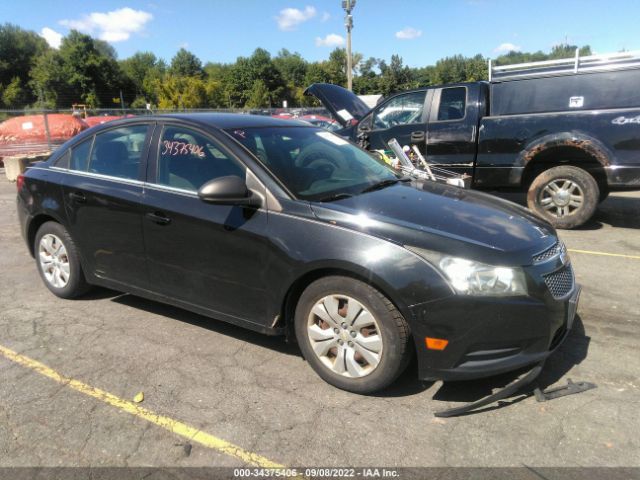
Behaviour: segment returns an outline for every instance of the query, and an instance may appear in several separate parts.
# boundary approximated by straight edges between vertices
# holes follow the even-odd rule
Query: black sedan
[[[202,114],[130,118],[89,129],[65,144],[46,161],[29,169],[18,181],[18,210],[24,238],[45,284],[57,297],[73,298],[98,285],[152,299],[268,334],[296,339],[306,360],[323,379],[339,388],[362,393],[380,390],[395,380],[416,352],[421,379],[457,380],[493,375],[542,361],[562,342],[573,320],[579,290],[565,249],[552,228],[519,206],[476,192],[401,176],[353,144],[329,132],[300,122],[245,115]]]

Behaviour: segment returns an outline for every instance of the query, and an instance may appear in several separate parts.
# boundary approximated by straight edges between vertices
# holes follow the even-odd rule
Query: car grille
[[[574,288],[574,274],[570,264],[562,269],[548,275],[544,275],[544,280],[550,292],[555,299],[561,298],[568,294]]]
[[[533,263],[540,263],[550,259],[556,256],[566,252],[566,248],[563,242],[559,241],[551,247],[544,251],[540,253],[533,256]]]

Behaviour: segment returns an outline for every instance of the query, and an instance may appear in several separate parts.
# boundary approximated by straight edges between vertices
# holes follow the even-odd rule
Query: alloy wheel
[[[581,187],[573,181],[568,179],[557,179],[545,185],[540,194],[540,204],[547,213],[558,218],[567,216],[574,213],[584,204],[584,194]]]

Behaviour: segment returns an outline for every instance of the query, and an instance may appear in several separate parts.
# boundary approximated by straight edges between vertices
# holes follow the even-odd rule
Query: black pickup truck
[[[640,53],[630,53],[592,56],[489,68],[490,81],[428,87],[394,94],[370,109],[353,93],[339,86],[327,84],[312,84],[305,93],[317,97],[344,127],[338,133],[372,150],[386,149],[388,139],[395,138],[403,145],[417,144],[428,161],[454,171],[471,175],[473,188],[492,190],[508,189],[526,191],[529,208],[558,228],[572,228],[583,224],[592,216],[599,202],[605,199],[610,191],[640,189]]]

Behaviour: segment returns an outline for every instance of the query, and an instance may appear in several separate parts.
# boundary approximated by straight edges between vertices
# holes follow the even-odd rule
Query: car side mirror
[[[369,133],[372,129],[372,117],[370,114],[369,116],[362,120],[358,126],[358,131],[364,133]]]
[[[205,202],[220,205],[238,205],[259,207],[261,203],[260,198],[249,189],[244,180],[237,176],[226,176],[213,179],[201,186],[198,192],[198,197]]]

